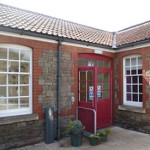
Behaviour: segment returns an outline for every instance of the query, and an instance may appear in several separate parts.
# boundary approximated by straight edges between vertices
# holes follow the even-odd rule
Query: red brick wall
[[[42,57],[43,51],[45,49],[57,51],[57,44],[45,42],[42,42],[34,40],[19,38],[12,37],[6,36],[2,36],[1,34],[0,39],[0,43],[18,44],[21,45],[27,46],[32,48],[33,52],[33,92],[33,113],[38,113],[40,118],[42,119],[44,117],[42,104],[38,103],[38,94],[39,96],[42,92],[42,86],[38,84],[40,83],[38,81],[40,76],[42,75],[42,68],[39,66],[38,61],[39,58]],[[63,116],[72,115],[74,114],[75,116],[76,108],[76,107],[78,103],[78,92],[77,94],[78,88],[78,54],[81,53],[94,53],[94,50],[92,49],[81,48],[73,46],[63,45],[61,47],[62,51],[67,52],[71,52],[72,54],[72,59],[73,59],[75,64],[74,67],[73,69],[72,67],[72,74],[74,77],[75,81],[73,86],[72,87],[72,92],[75,93],[75,100],[76,100],[72,107],[72,109],[68,110],[62,110],[61,115]],[[114,54],[109,52],[103,52],[103,55],[106,56],[114,58]]]
[[[143,75],[143,105],[144,109],[146,107],[146,103],[149,98],[150,98],[148,93],[146,91],[146,86],[150,85],[149,84],[148,81],[150,80],[146,77],[145,72],[150,69],[149,67],[150,67],[149,61],[148,61],[146,57],[149,55],[150,55],[150,47],[145,47],[147,48],[140,48],[132,50],[123,51],[121,52],[115,53],[115,57],[118,61],[117,70],[118,78],[116,78],[116,80],[119,86],[119,91],[118,89],[117,95],[119,102],[118,104],[120,105],[123,104],[123,57],[131,55],[140,54],[142,57]],[[147,113],[149,113],[149,111],[147,108]],[[116,105],[116,109],[117,111],[117,107]]]

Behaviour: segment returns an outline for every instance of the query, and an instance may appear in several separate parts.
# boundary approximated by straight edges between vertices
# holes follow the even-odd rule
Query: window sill
[[[146,112],[145,108],[137,107],[124,105],[119,105],[118,108],[118,110],[127,111],[139,113],[146,113]]]
[[[18,116],[6,117],[0,118],[0,125],[10,124],[14,123],[23,122],[35,120],[38,120],[39,118],[40,117],[36,114],[30,114],[26,115],[22,115]]]

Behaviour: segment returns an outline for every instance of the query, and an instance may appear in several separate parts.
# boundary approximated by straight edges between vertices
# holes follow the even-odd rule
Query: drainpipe
[[[60,102],[61,88],[61,42],[62,41],[58,40],[58,44],[57,49],[58,53],[57,54],[57,139],[60,140]]]

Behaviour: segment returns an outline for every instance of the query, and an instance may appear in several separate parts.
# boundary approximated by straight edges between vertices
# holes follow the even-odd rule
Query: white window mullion
[[[122,79],[124,79],[123,84],[124,82],[124,104],[132,106],[135,106],[142,107],[142,103],[140,102],[139,95],[140,94],[139,87],[140,83],[139,82],[139,78],[140,74],[138,73],[138,69],[141,68],[142,68],[142,63],[141,65],[138,61],[139,57],[142,57],[138,55],[134,55],[132,56],[126,57],[122,60],[125,60],[123,61],[124,65],[123,63],[124,69],[123,68],[124,72],[124,75],[123,73],[124,78]],[[129,76],[131,77],[131,92],[127,92],[127,84],[128,86],[126,77]],[[131,101],[128,101],[127,98],[127,93],[130,93],[131,97]],[[130,75],[126,74],[126,70],[128,66],[130,69]],[[137,97],[136,101],[133,101],[133,94],[136,94],[137,96]],[[137,81],[133,83],[133,77],[136,77],[137,79]],[[134,87],[138,89],[133,93],[133,90],[134,86],[133,88],[134,84],[136,87]],[[133,73],[132,75],[132,70],[134,70],[136,70],[136,73],[134,73],[134,71],[133,72]],[[129,67],[128,64],[126,67],[127,61],[128,60]],[[129,61],[130,59],[130,63]]]
[[[5,96],[7,108],[4,110],[0,110],[0,117],[11,116],[21,115],[24,114],[28,114],[32,113],[32,52],[31,48],[10,44],[0,44],[0,47],[3,48],[7,49],[7,57],[5,60],[4,58],[0,59],[6,61],[7,65],[7,67],[6,72],[2,72],[6,74],[6,85],[1,85],[6,87],[6,98]],[[12,103],[9,104],[8,101],[10,95],[9,94],[9,89],[10,85],[12,87],[18,87],[18,92],[17,89],[13,89],[14,91],[12,94],[11,98],[17,98],[19,102],[15,103],[19,106],[16,108],[16,107],[9,109],[9,105],[14,106],[16,105]],[[25,98],[29,98],[29,107],[20,107],[21,105],[20,97]],[[21,84],[20,80],[20,76],[21,74],[24,75],[29,75],[29,82],[26,84]],[[30,67],[28,72],[21,71],[21,62],[28,62]],[[20,86],[22,85],[23,86],[28,86],[28,94],[24,96],[21,96]],[[10,83],[9,80],[9,75],[16,75],[14,74],[18,75],[18,83]],[[18,66],[18,70],[17,72],[9,72],[10,70],[10,63],[14,63],[13,66],[16,67]],[[17,55],[19,55],[19,59],[15,59]],[[29,67],[25,66],[25,71],[29,69],[27,68]],[[21,60],[21,53],[23,57],[23,60]],[[18,93],[16,97],[15,95],[16,91]],[[16,66],[14,62],[18,62],[16,64]],[[17,79],[11,79],[12,81]],[[9,57],[13,57],[13,59],[11,58]],[[10,54],[11,51],[11,56]],[[11,70],[13,71],[13,69]],[[1,74],[1,71],[0,73]]]

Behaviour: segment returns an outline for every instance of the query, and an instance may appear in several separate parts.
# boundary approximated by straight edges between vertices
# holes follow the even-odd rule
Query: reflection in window
[[[27,49],[21,46],[17,46],[20,49],[16,48],[12,48],[15,47],[14,45],[4,45],[3,48],[0,44],[0,116],[9,116],[23,114],[31,113],[32,108],[31,103],[31,91],[32,93],[31,84],[31,70],[30,68],[32,64],[31,59],[32,52],[31,49],[27,48]],[[16,112],[19,111],[19,113]]]
[[[142,106],[141,101],[142,103],[142,61],[141,56],[137,55],[133,56],[125,58],[124,59],[124,68],[125,72],[124,77],[125,91],[124,89],[125,95],[124,100],[125,104],[130,105],[138,106]]]
[[[91,71],[79,71],[79,101],[84,101],[89,102],[93,101],[94,97],[94,91],[93,76],[93,72]]]
[[[85,58],[79,58],[78,63],[79,66],[86,66],[93,67],[91,66],[95,67],[106,68],[110,68],[110,61],[108,60],[100,60]]]

